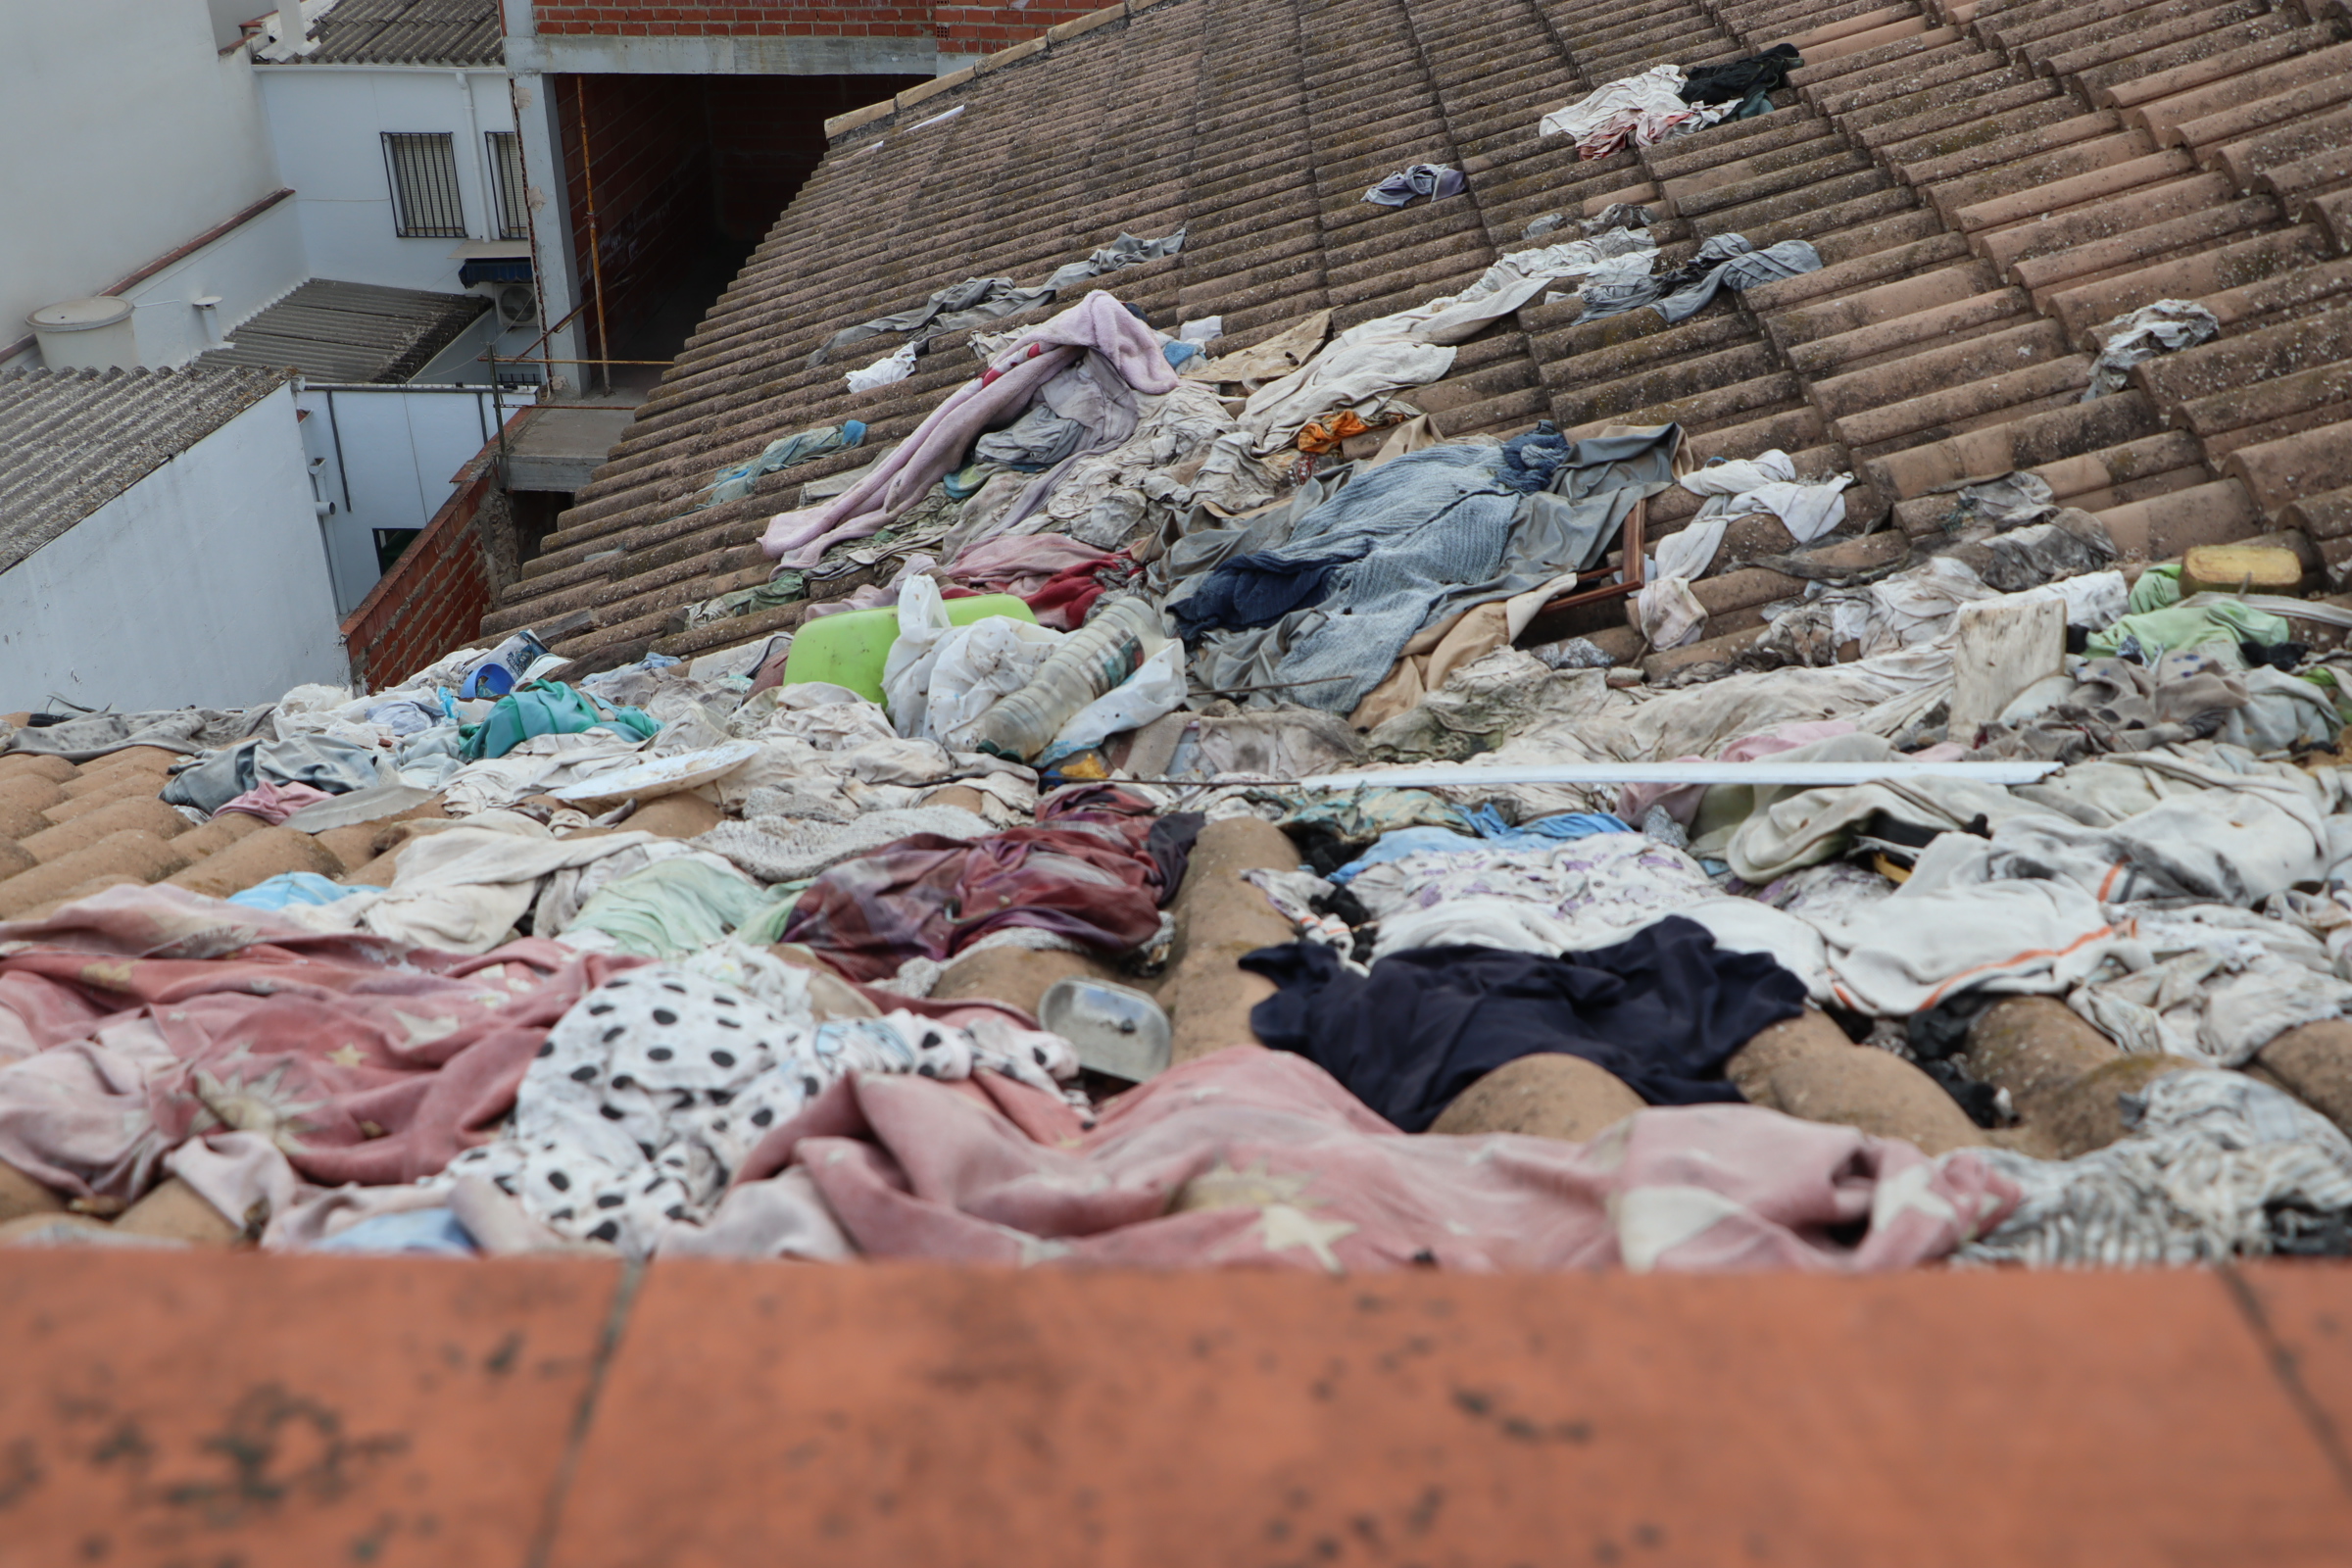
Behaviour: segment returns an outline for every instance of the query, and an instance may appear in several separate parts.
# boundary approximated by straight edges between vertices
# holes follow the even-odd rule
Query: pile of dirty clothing
[[[798,638],[831,617],[897,608],[919,581],[945,601],[1009,595],[1047,631],[1077,632],[1103,602],[1144,594],[1162,601],[1231,555],[1255,556],[1288,544],[1310,511],[1376,469],[1442,445],[1452,450],[1413,466],[1499,463],[1493,441],[1453,442],[1403,395],[1446,378],[1461,344],[1533,305],[1579,298],[1587,319],[1647,308],[1680,322],[1721,295],[1820,268],[1820,255],[1803,240],[1756,248],[1738,233],[1662,251],[1645,208],[1614,207],[1565,238],[1540,223],[1542,242],[1504,255],[1468,286],[1334,333],[1322,309],[1225,353],[1221,317],[1156,329],[1102,290],[1030,327],[970,335],[977,372],[944,396],[911,432],[863,463],[801,484],[798,507],[772,515],[760,543],[777,564],[767,580],[686,607],[673,623],[682,632],[760,612],[796,612],[766,645],[765,666],[780,677]],[[1482,547],[1429,580],[1460,588],[1490,581],[1503,598],[1592,571],[1646,486],[1673,477],[1604,454],[1607,440],[1533,473],[1518,464],[1497,493],[1548,495],[1516,510],[1539,520],[1507,560]],[[695,510],[775,491],[800,465],[865,451],[866,425],[854,419],[777,436],[755,457],[720,469],[693,493]],[[1301,702],[1348,712],[1365,694],[1338,682]],[[1281,675],[1262,666],[1227,684],[1264,687]],[[1006,294],[989,320],[1038,303]],[[1444,596],[1447,615],[1476,604],[1458,592]]]
[[[1503,443],[1438,443],[1375,466],[1302,508],[1285,539],[1182,575],[1184,594],[1114,597],[1067,633],[1003,614],[953,626],[928,579],[910,584],[878,702],[827,681],[768,678],[764,645],[581,674],[528,638],[459,654],[376,694],[304,686],[256,710],[30,717],[0,754],[0,802],[25,819],[0,906],[0,1240],[58,1245],[252,1244],[282,1250],[1278,1265],[1334,1271],[1406,1266],[1878,1269],[1933,1262],[2182,1262],[2352,1249],[2352,847],[2331,606],[2199,592],[2196,561],[2122,573],[2094,519],[2040,502],[2028,475],[1989,485],[1936,549],[1864,582],[1810,578],[1731,662],[1687,679],[1512,648],[1510,626],[1365,734],[1323,706],[1204,700],[1179,673],[1185,635],[1215,659],[1223,614],[1275,626],[1343,593],[1369,607],[1427,572],[1491,607],[1499,566],[1414,542],[1441,518],[1453,550],[1508,551],[1532,527],[1600,538],[1613,498],[1681,489],[1702,505],[1645,567],[1687,592],[1738,529],[1845,549],[1844,476],[1800,477],[1779,454],[1693,469],[1668,430],[1580,444],[1543,428]],[[82,876],[75,800],[175,819],[168,873]],[[1106,625],[1080,692],[1153,688],[1043,763],[1029,742],[1069,731],[1036,697],[1072,647]],[[1366,624],[1385,660],[1443,609],[1438,594]],[[1347,568],[1434,552],[1385,589]],[[1666,637],[1646,588],[1620,612]]]
[[[1164,599],[1174,583],[1162,562],[1181,551],[1197,572],[1205,532],[1260,550],[1280,543],[1310,498],[1327,499],[1351,477],[1444,440],[1435,422],[1403,395],[1446,377],[1458,345],[1533,304],[1582,299],[1584,320],[1648,308],[1679,323],[1720,295],[1819,269],[1821,257],[1801,239],[1755,247],[1738,233],[1662,249],[1647,209],[1620,203],[1573,226],[1555,213],[1528,225],[1529,248],[1505,254],[1469,286],[1333,333],[1328,309],[1278,325],[1246,345],[1227,345],[1220,315],[1156,326],[1099,287],[1042,321],[1033,318],[1087,282],[1182,253],[1187,233],[1119,236],[1026,286],[999,276],[961,279],[904,309],[840,328],[810,353],[811,366],[867,339],[897,337],[894,350],[845,376],[854,395],[900,383],[951,334],[962,334],[975,367],[910,432],[850,467],[838,459],[866,452],[870,429],[860,418],[775,434],[754,455],[720,467],[691,493],[690,511],[770,495],[795,501],[771,515],[760,542],[776,564],[766,581],[733,588],[678,611],[672,629],[685,632],[756,613],[769,616],[768,663],[780,673],[800,631],[828,617],[895,607],[912,579],[930,579],[943,599],[1011,595],[1049,631],[1077,631],[1101,600],[1144,591]],[[1572,133],[1586,158],[1768,111],[1800,58],[1785,43],[1745,60],[1654,68],[1603,87],[1546,118],[1540,134]],[[1416,164],[1381,179],[1363,199],[1386,208],[1459,195],[1467,176],[1445,164]],[[1347,712],[1362,698],[1337,684],[1310,705]]]
[[[565,658],[529,631],[451,654],[384,690],[305,684],[252,709],[0,717],[0,1243],[433,1252],[1380,1268],[1886,1269],[1934,1263],[2053,1265],[2352,1253],[2352,775],[2342,767],[2352,611],[2252,582],[2316,587],[2315,563],[2264,545],[2142,565],[2035,473],[1981,474],[1899,504],[1776,447],[1698,463],[1674,423],[1450,437],[1426,411],[1463,344],[1540,305],[1676,321],[1823,262],[1805,241],[1673,240],[1622,202],[1582,220],[1550,213],[1470,285],[1336,332],[1325,309],[1230,344],[1216,316],[1157,327],[1101,288],[1038,319],[1070,289],[1181,249],[1128,234],[1030,285],[978,277],[833,334],[811,362],[873,337],[902,342],[846,380],[877,388],[966,332],[970,372],[895,442],[857,419],[747,439],[684,505],[765,509],[770,576],[682,611],[700,654]],[[1611,82],[1545,119],[1590,158],[1766,110],[1799,60],[1786,48]],[[2160,301],[2112,342],[2102,376],[2197,339],[2204,322]],[[1366,192],[1377,206],[1448,198],[1459,172],[1416,164]]]
[[[1690,70],[1668,63],[1605,84],[1577,101],[1545,115],[1539,125],[1539,136],[1566,135],[1572,139],[1582,160],[1601,159],[1629,147],[1647,147],[1693,133],[1720,122],[1770,113],[1772,94],[1787,85],[1788,73],[1804,64],[1794,47],[1781,43],[1758,55]]]

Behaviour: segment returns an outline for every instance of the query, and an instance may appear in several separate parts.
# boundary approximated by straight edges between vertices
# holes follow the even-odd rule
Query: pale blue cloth
[[[1285,544],[1217,565],[1195,593],[1203,604],[1219,604],[1242,578],[1313,575],[1312,593],[1294,597],[1271,624],[1251,616],[1238,623],[1216,614],[1201,629],[1210,664],[1194,676],[1221,689],[1277,684],[1298,704],[1346,714],[1387,676],[1407,642],[1462,588],[1494,582],[1506,564],[1523,496],[1544,487],[1570,454],[1570,447],[1548,425],[1503,446],[1446,444],[1407,454],[1356,478],[1297,522]],[[1228,668],[1228,660],[1250,661],[1261,650],[1272,657],[1272,668]],[[1497,597],[1535,586],[1543,577],[1498,584]]]
[[[1484,807],[1467,813],[1468,822],[1484,840],[1511,844],[1569,841],[1600,833],[1634,832],[1632,826],[1611,813],[1560,813],[1511,827],[1493,807]]]
[[[275,875],[261,883],[230,896],[226,902],[266,910],[280,910],[296,905],[326,905],[364,890],[337,884],[318,874],[308,872],[291,872]]]
[[[1295,520],[1285,542],[1228,557],[1198,577],[1189,596],[1171,602],[1197,645],[1191,670],[1196,686],[1230,692],[1250,688],[1248,706],[1271,706],[1275,689],[1298,705],[1348,713],[1386,677],[1415,634],[1478,604],[1509,598],[1587,565],[1642,497],[1673,485],[1671,457],[1681,433],[1673,424],[1571,442],[1548,421],[1496,447],[1453,442],[1408,454],[1362,473]],[[1245,577],[1275,585],[1293,579],[1288,596],[1272,595],[1276,619],[1227,618],[1220,604]]]
[[[1476,838],[1438,826],[1417,826],[1389,831],[1357,858],[1334,871],[1327,880],[1342,886],[1368,867],[1422,853],[1449,854],[1493,846],[1541,848],[1600,833],[1632,832],[1630,826],[1609,813],[1563,813],[1512,827],[1490,806],[1466,813],[1468,824],[1477,830]]]
[[[758,477],[812,459],[860,446],[867,429],[863,422],[852,418],[840,424],[801,431],[770,442],[757,458],[720,470],[702,491],[695,503],[697,510],[725,502],[745,499],[753,494]]]
[[[314,1250],[365,1253],[416,1253],[463,1256],[474,1256],[478,1250],[452,1210],[442,1207],[382,1214],[359,1222],[315,1245]]]
[[[1482,840],[1440,827],[1422,826],[1395,830],[1385,834],[1355,859],[1332,872],[1327,880],[1342,885],[1372,866],[1422,853],[1456,853],[1478,847]]]

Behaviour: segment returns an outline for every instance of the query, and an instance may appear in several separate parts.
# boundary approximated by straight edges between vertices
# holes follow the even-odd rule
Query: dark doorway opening
[[[373,529],[372,535],[377,561],[379,576],[388,573],[422,531],[421,529]]]
[[[514,491],[510,493],[517,567],[537,558],[544,549],[547,538],[555,530],[559,516],[572,505],[572,495],[543,491]]]
[[[798,76],[587,74],[554,77],[568,176],[568,207],[583,294],[586,353],[597,358],[667,362],[675,356],[824,155],[823,121],[928,78],[887,75]],[[609,368],[613,388],[650,388],[662,375],[662,365],[614,365]],[[578,384],[601,386],[596,367],[584,367]],[[595,301],[601,274],[602,326]]]

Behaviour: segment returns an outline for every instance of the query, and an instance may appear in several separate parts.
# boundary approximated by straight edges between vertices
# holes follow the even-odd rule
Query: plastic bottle
[[[1026,687],[1000,700],[972,729],[972,744],[980,751],[1025,762],[1042,753],[1069,720],[1092,702],[1128,679],[1162,640],[1158,612],[1144,598],[1130,597],[1114,601],[1090,618],[1082,629],[1066,636]]]

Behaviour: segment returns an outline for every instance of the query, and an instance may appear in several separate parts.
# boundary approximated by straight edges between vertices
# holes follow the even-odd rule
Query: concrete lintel
[[[1052,42],[1060,43],[1097,29],[1125,20],[1129,7],[1123,1],[1050,27],[1046,35]]]
[[[969,67],[938,76],[934,80],[901,91],[896,98],[898,110],[905,111],[937,95],[969,82],[976,74],[976,68]]]
[[[1049,44],[1045,36],[1041,35],[984,57],[974,68],[978,74],[986,74],[1047,51]]]
[[[507,488],[512,491],[574,494],[586,487],[595,470],[603,462],[602,458],[553,457],[514,455],[508,460]]]
[[[935,39],[919,37],[793,37],[542,35],[530,38],[509,37],[506,43],[509,66],[512,70],[566,74],[931,74],[937,73],[941,56]]]
[[[894,98],[880,101],[827,120],[822,129],[829,142],[848,132],[888,118],[896,113],[896,103]]]

